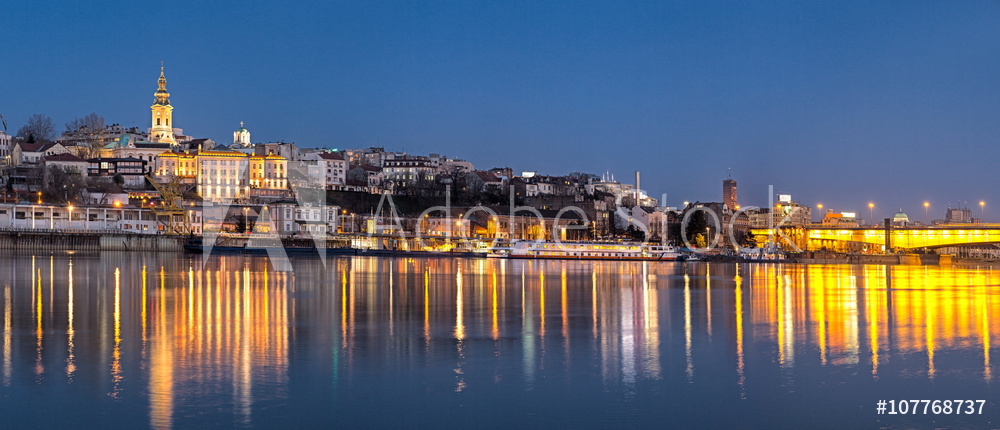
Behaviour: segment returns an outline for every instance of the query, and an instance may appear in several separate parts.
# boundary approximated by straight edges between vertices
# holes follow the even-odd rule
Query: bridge
[[[1000,224],[957,224],[923,227],[871,227],[851,228],[820,226],[807,226],[783,228],[774,233],[774,241],[786,244],[790,241],[803,250],[811,251],[823,249],[844,252],[881,252],[887,248],[904,250],[908,249],[937,248],[957,246],[1000,244]],[[759,242],[772,232],[768,229],[752,229],[753,233]]]

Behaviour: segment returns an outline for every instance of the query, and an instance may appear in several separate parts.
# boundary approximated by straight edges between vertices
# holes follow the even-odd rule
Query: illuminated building
[[[824,217],[821,221],[821,224],[825,227],[841,227],[852,228],[860,226],[856,218],[856,214],[851,212],[835,213],[832,209],[828,209]]]
[[[734,211],[738,209],[738,205],[737,182],[730,178],[723,181],[723,202],[730,210]]]
[[[946,212],[945,222],[950,223],[969,223],[973,222],[972,210],[967,207],[963,208],[951,208],[949,207]]]
[[[245,148],[249,148],[253,146],[250,139],[250,133],[244,126],[244,124],[241,120],[240,124],[240,128],[235,131],[234,132],[233,144],[229,147],[232,149]]]
[[[907,215],[901,210],[893,216],[892,222],[893,226],[900,227],[904,227],[910,224],[910,221]]]
[[[811,208],[800,204],[792,200],[790,195],[786,194],[779,194],[779,199],[770,210],[766,209],[762,209],[750,214],[750,226],[754,229],[775,227],[798,226],[806,225],[812,223]]]
[[[194,154],[181,152],[166,152],[159,154],[156,158],[155,177],[162,182],[169,182],[172,177],[178,177],[181,184],[194,184],[198,175],[198,169],[196,156]]]
[[[216,201],[254,196],[267,196],[280,197],[285,195],[287,190],[287,159],[276,155],[258,156],[235,151],[214,150],[200,152],[195,155],[197,192],[204,200]],[[172,165],[177,171],[182,163],[189,162],[186,154],[169,153],[160,155],[164,160],[162,166],[167,175]]]
[[[251,194],[258,196],[267,196],[265,195],[278,196],[283,195],[283,191],[287,189],[287,160],[283,157],[276,155],[270,154],[265,156],[256,155],[250,156],[249,175]]]
[[[196,155],[197,167],[197,192],[203,199],[213,201],[246,197],[249,193],[248,179],[245,173],[248,166],[249,158],[246,154],[230,151],[204,151]]]
[[[149,137],[154,142],[161,142],[176,145],[177,142],[172,124],[172,112],[173,108],[170,104],[169,98],[170,94],[166,89],[166,80],[164,72],[164,68],[161,64],[161,73],[158,80],[158,90],[154,93],[155,101],[151,108],[151,127],[149,131]]]

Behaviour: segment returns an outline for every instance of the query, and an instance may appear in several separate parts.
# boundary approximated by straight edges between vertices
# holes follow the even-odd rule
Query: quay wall
[[[822,253],[817,253],[813,255],[806,255],[795,259],[796,262],[810,264],[887,264],[894,265],[898,264],[909,265],[952,265],[952,255],[926,254],[901,254],[877,255]]]
[[[60,250],[95,251],[147,251],[182,252],[185,237],[154,235],[126,234],[81,232],[43,232],[21,231],[1,231],[0,236],[0,250],[22,250],[37,251]]]

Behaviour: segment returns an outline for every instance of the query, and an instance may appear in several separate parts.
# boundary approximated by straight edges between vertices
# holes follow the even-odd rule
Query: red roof
[[[501,178],[491,172],[483,171],[474,171],[484,182],[501,182]]]
[[[22,151],[27,152],[40,152],[46,144],[42,143],[30,143],[20,142],[17,144],[21,149]]]
[[[86,162],[86,161],[74,155],[67,153],[45,156],[44,159],[47,162]]]

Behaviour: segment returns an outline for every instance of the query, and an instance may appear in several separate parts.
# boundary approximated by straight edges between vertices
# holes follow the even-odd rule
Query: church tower
[[[164,73],[164,68],[161,62],[161,73],[158,80],[158,88],[154,95],[155,101],[151,108],[151,125],[149,136],[152,142],[168,143],[172,145],[177,145],[173,131],[172,120],[172,107],[169,101],[169,94],[166,89],[166,79]]]

